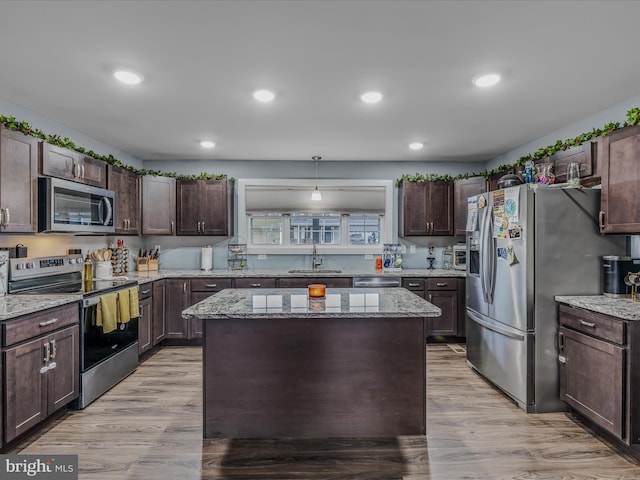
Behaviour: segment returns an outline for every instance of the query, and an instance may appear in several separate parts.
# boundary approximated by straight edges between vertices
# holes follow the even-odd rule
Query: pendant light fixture
[[[313,192],[312,191],[311,200],[314,201],[321,201],[322,197],[321,193],[318,188],[318,161],[322,159],[321,158],[320,156],[313,156],[312,158],[315,162],[315,188]]]

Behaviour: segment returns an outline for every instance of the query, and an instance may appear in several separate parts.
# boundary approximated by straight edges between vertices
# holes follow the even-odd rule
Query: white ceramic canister
[[[110,278],[113,276],[112,269],[112,265],[110,261],[96,261],[95,278],[100,279]]]

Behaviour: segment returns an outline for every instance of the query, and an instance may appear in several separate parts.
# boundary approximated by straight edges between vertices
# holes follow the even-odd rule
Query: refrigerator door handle
[[[471,320],[488,329],[502,335],[521,341],[525,341],[525,336],[499,327],[483,320],[479,315],[468,309],[467,310],[467,314]]]
[[[496,279],[496,255],[497,257],[495,241],[493,234],[493,213],[491,209],[487,215],[488,219],[487,224],[487,245],[489,260],[487,291],[487,303],[492,304],[494,294]]]

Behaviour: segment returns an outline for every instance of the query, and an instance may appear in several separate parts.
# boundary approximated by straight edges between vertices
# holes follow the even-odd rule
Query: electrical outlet
[[[373,255],[371,254],[365,254],[364,257],[365,260],[371,260],[373,259]]]
[[[259,260],[265,260],[267,259],[267,255],[265,254],[259,254],[257,258]]]
[[[155,245],[154,247],[154,251],[155,250],[159,252],[161,251],[161,246],[159,245]]]
[[[416,246],[414,245],[410,245],[410,252],[411,254],[415,254],[416,252]]]

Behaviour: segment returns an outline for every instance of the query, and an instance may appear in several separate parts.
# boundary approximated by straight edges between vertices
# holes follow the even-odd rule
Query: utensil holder
[[[111,278],[113,275],[111,261],[96,261],[95,278],[98,279],[102,279]]]

